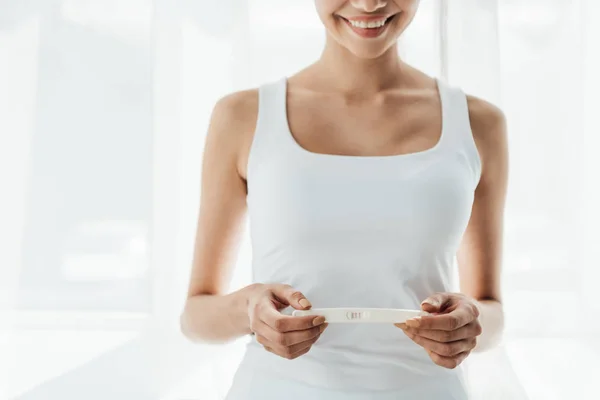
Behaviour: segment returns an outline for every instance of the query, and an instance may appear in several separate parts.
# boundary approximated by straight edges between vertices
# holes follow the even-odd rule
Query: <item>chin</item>
[[[375,45],[360,45],[342,44],[345,48],[355,56],[362,59],[376,59],[380,57],[388,51],[396,43],[391,43],[393,44],[387,46]]]

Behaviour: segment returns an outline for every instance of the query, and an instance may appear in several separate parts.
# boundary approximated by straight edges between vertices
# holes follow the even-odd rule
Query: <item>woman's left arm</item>
[[[461,292],[475,301],[480,312],[479,319],[483,329],[475,350],[483,350],[493,347],[499,342],[504,326],[504,316],[501,301],[501,273],[503,238],[503,222],[508,179],[509,160],[506,121],[503,112],[491,104],[475,97],[468,97],[469,109],[472,130],[482,163],[482,175],[476,190],[474,203],[470,220],[457,255]]]
[[[504,209],[508,179],[508,145],[505,116],[500,109],[480,99],[468,96],[471,127],[482,165],[482,174],[476,190],[470,219],[457,254],[461,293],[437,293],[424,300],[422,310],[440,314],[413,319],[398,325],[414,341],[425,348],[434,362],[448,368],[455,368],[473,351],[485,350],[495,346],[499,342],[504,326],[504,317],[501,299],[500,281]]]

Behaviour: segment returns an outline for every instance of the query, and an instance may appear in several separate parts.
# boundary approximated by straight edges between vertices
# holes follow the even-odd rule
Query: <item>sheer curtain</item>
[[[202,2],[191,0],[0,0],[0,399],[221,399],[227,389],[247,338],[225,347],[188,344],[178,332],[178,321],[188,277],[199,198],[201,154],[210,111],[219,96],[295,72],[319,56],[325,38],[311,1],[237,0]],[[503,284],[507,316],[507,331],[503,346],[489,353],[473,355],[467,364],[473,395],[476,399],[596,399],[600,390],[593,378],[598,376],[600,313],[595,289],[600,277],[597,227],[600,223],[600,199],[598,119],[600,79],[600,29],[592,18],[600,13],[600,4],[592,0],[424,0],[416,20],[399,44],[402,57],[432,75],[444,77],[467,92],[498,104],[506,112],[509,128],[511,175],[506,214]],[[250,246],[246,239],[231,286],[232,291],[250,282]]]

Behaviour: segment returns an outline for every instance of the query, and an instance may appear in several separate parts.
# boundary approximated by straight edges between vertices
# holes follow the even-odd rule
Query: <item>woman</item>
[[[266,83],[259,88],[229,95],[217,102],[212,115],[204,155],[201,205],[189,296],[182,318],[182,329],[190,339],[222,343],[247,334],[253,335],[227,398],[231,400],[266,399],[464,399],[468,396],[459,366],[472,351],[485,349],[496,344],[503,325],[499,278],[503,212],[507,182],[507,143],[503,113],[494,106],[411,67],[398,58],[397,40],[411,22],[418,8],[419,0],[316,0],[316,9],[328,33],[321,59],[289,78]],[[312,307],[370,307],[422,309],[432,314],[400,324],[326,324],[323,317],[292,317],[290,310]],[[254,284],[232,293],[224,294],[244,227],[246,207],[249,211],[253,256]],[[458,258],[461,293],[451,293],[454,255]]]

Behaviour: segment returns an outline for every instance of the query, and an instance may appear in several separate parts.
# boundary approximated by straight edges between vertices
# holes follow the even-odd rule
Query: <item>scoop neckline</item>
[[[415,152],[397,154],[385,155],[364,156],[343,154],[319,153],[311,151],[303,147],[296,139],[291,131],[288,116],[288,104],[287,99],[288,77],[284,76],[280,81],[282,95],[283,111],[282,116],[285,128],[285,135],[297,153],[314,158],[348,160],[389,160],[410,159],[425,156],[434,153],[441,148],[446,135],[447,121],[447,109],[442,91],[442,83],[438,77],[434,78],[438,95],[440,101],[441,115],[442,120],[439,138],[435,145],[427,149]]]

